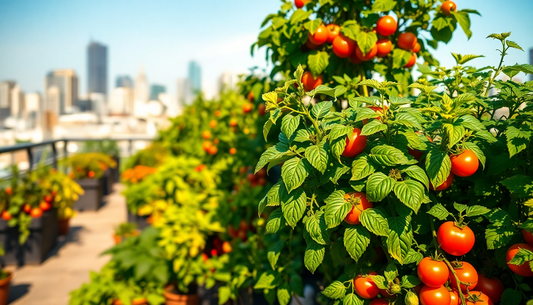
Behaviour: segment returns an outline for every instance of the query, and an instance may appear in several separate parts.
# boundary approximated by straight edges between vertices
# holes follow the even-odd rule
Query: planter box
[[[127,212],[127,221],[131,223],[136,223],[137,225],[137,229],[142,230],[149,226],[151,225],[147,222],[147,218],[148,220],[149,216],[141,216],[131,213],[128,209]]]
[[[111,194],[113,190],[113,184],[114,184],[113,180],[112,173],[111,169],[107,169],[104,173],[103,177],[103,195],[105,196]]]
[[[84,179],[76,180],[77,183],[83,188],[85,193],[81,196],[79,198],[74,205],[74,209],[78,211],[88,211],[86,210],[94,211],[98,210],[102,206],[103,200],[103,185],[104,181],[103,177],[99,179]]]
[[[8,227],[7,221],[0,220],[0,240],[5,250],[5,255],[0,258],[1,264],[10,265],[40,264],[44,261],[48,254],[54,247],[56,243],[58,232],[58,224],[57,209],[54,209],[44,212],[42,217],[32,219],[29,229],[30,234],[25,244],[21,245],[19,243],[20,232],[18,226],[14,227]]]

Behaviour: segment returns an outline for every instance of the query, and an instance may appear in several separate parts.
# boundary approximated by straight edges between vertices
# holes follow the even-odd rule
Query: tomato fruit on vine
[[[382,38],[378,40],[376,44],[377,48],[377,52],[376,56],[380,57],[384,57],[388,55],[392,50],[392,42],[387,38]]]
[[[235,155],[237,151],[236,148],[232,147],[233,148],[230,148],[229,152],[231,155]]]
[[[42,216],[43,215],[43,211],[39,208],[33,208],[30,213],[31,217],[34,218],[38,218]]]
[[[232,127],[236,127],[238,123],[237,120],[233,119],[231,119],[229,123],[230,126]]]
[[[409,68],[413,67],[416,62],[417,58],[417,55],[414,53],[412,53],[410,58],[406,65],[404,65],[404,68]]]
[[[210,146],[207,151],[210,155],[214,155],[218,152],[218,148],[215,146]]]
[[[209,140],[212,136],[211,132],[207,130],[206,130],[202,133],[202,137],[207,140],[208,138]]]
[[[377,33],[383,36],[389,36],[395,33],[397,29],[397,23],[396,21],[393,17],[389,16],[384,16],[377,20],[377,22],[376,29]]]
[[[453,221],[449,221],[444,223],[440,226],[438,230],[437,235],[438,242],[443,250],[449,254],[456,256],[461,256],[469,252],[473,247],[475,243],[475,236],[472,230],[467,226],[461,228],[457,227]]]
[[[334,39],[333,44],[333,51],[338,57],[342,58],[346,58],[348,57],[354,52],[356,43],[354,41],[347,37],[341,34],[340,34]]]
[[[314,34],[309,33],[308,31],[308,37],[309,41],[315,45],[320,45],[326,42],[328,38],[328,29],[322,23],[316,30]]]
[[[454,176],[454,175],[451,171],[448,177],[443,184],[442,184],[436,188],[433,186],[431,182],[430,183],[430,189],[433,190],[438,191],[442,191],[447,189],[453,184]]]
[[[361,298],[366,299],[372,299],[377,297],[379,293],[379,289],[370,276],[366,276],[358,275],[354,280],[354,287],[355,291]],[[377,273],[375,272],[370,272],[369,275],[377,275]]]
[[[224,241],[222,245],[222,251],[225,253],[230,253],[232,250],[232,248],[229,242],[228,241]]]
[[[412,50],[414,53],[418,53],[420,51],[421,47],[420,43],[418,42],[417,42]]]
[[[10,187],[6,187],[5,190],[6,193],[9,197],[12,193],[12,188]]]
[[[377,45],[375,45],[365,54],[362,53],[362,51],[358,45],[356,45],[355,52],[356,56],[362,61],[367,61],[371,60],[376,56],[378,49]]]
[[[426,286],[424,286],[421,290],[419,295],[420,301],[422,305],[449,305],[451,301],[450,293],[443,285],[437,288]]]
[[[316,78],[314,78],[311,72],[309,71],[308,71],[303,74],[301,81],[303,85],[305,91],[311,91],[323,83],[322,75],[320,75]]]
[[[369,304],[370,305],[389,305],[389,301],[385,299],[376,299],[372,300]]]
[[[519,265],[510,264],[510,262],[514,257],[518,253],[519,249],[525,249],[533,252],[533,246],[524,243],[520,243],[514,245],[509,248],[506,254],[506,259],[508,267],[516,274],[520,275],[524,277],[533,277],[533,272],[530,267],[530,261],[527,261]]]
[[[458,294],[456,290],[452,290],[454,291],[450,291],[450,298],[451,300],[450,305],[460,305],[460,299]]]
[[[26,214],[30,214],[31,210],[31,206],[28,204],[24,204],[23,206],[23,210]]]
[[[477,295],[477,299],[475,301],[471,300],[470,301],[470,297],[468,298],[467,299],[466,305],[493,305],[494,303],[487,295],[481,292],[477,291],[471,291],[472,298]]]
[[[4,210],[1,215],[2,219],[6,221],[9,221],[12,217],[10,213],[8,211]]]
[[[459,263],[462,265],[454,268],[454,270],[460,282],[466,283],[468,284],[461,284],[461,291],[466,292],[468,287],[469,292],[470,291],[477,287],[478,279],[478,274],[476,269],[469,263],[464,261]],[[450,275],[450,281],[453,288],[459,289],[456,282],[455,278],[451,272]]]
[[[446,264],[442,261],[437,261],[430,257],[426,257],[419,262],[417,269],[417,273],[420,280],[427,286],[436,288],[442,286],[448,280],[449,274],[449,270]]]
[[[472,175],[478,170],[479,166],[479,161],[475,153],[470,150],[464,150],[461,154],[455,155],[450,156],[451,162],[451,169],[454,174],[461,177],[467,177]]]
[[[295,6],[300,9],[301,8],[310,0],[295,0]]]
[[[500,301],[502,295],[505,288],[503,284],[499,279],[495,278],[491,278],[487,277],[480,273],[478,275],[478,283],[475,290],[479,290],[490,298],[490,300],[496,303]]]
[[[243,105],[243,112],[245,113],[249,113],[252,109],[252,105],[253,104],[247,103]]]
[[[365,150],[367,143],[367,137],[362,135],[361,134],[361,130],[358,128],[354,128],[352,134],[347,136],[346,141],[346,145],[342,155],[346,157],[354,157],[356,156]]]
[[[327,42],[329,43],[333,43],[334,39],[339,35],[340,31],[340,26],[339,26],[335,24],[329,24],[327,25],[328,35]]]
[[[454,13],[455,12],[457,8],[456,4],[452,1],[444,1],[441,6],[441,9],[444,15],[449,16],[453,10]]]
[[[51,204],[45,201],[44,201],[40,203],[39,206],[42,211],[46,211],[50,209],[51,209]]]
[[[528,244],[533,246],[533,233],[530,232],[524,229],[522,231],[523,236],[525,240]]]
[[[416,36],[412,33],[408,32],[405,32],[399,35],[397,44],[399,48],[410,51],[414,48],[417,42],[417,40]]]
[[[367,200],[366,194],[357,192],[353,192],[345,194],[344,200],[348,201],[356,202],[355,203],[344,219],[345,222],[352,225],[356,225],[360,223],[359,217],[362,212],[367,209],[373,207],[373,204]]]
[[[215,120],[211,120],[209,124],[212,129],[216,128],[217,124],[217,121]]]

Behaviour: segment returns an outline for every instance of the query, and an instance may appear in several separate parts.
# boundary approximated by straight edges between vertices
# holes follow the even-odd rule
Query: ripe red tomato
[[[335,24],[329,24],[326,26],[328,30],[328,35],[327,42],[329,43],[333,43],[334,39],[339,35],[340,31],[340,26],[339,26]]]
[[[406,65],[404,65],[404,68],[410,68],[414,66],[416,62],[417,58],[417,55],[414,53],[412,53],[410,58]]]
[[[373,207],[373,204],[367,200],[366,194],[357,192],[347,193],[344,197],[346,201],[354,200],[356,203],[345,217],[344,221],[349,224],[355,225],[360,223],[359,217],[362,212],[367,209]]]
[[[410,51],[414,48],[417,42],[417,40],[416,36],[412,33],[408,32],[405,32],[399,35],[397,44],[399,48]]]
[[[361,130],[358,128],[354,128],[352,134],[347,136],[346,139],[346,145],[344,150],[342,154],[343,156],[352,158],[364,151],[366,147],[367,141],[367,137],[362,135],[361,134]]]
[[[308,33],[308,37],[309,41],[315,45],[320,45],[326,42],[328,38],[329,34],[328,29],[322,23],[317,29],[313,35],[309,31]]]
[[[8,211],[4,210],[1,215],[2,219],[6,220],[4,221],[9,221],[12,217],[12,216]]]
[[[450,305],[451,300],[450,293],[444,286],[437,287],[437,288],[425,286],[421,290],[419,296],[420,301],[422,305]]]
[[[236,148],[232,148],[234,147],[230,148],[229,152],[231,155],[235,155],[237,151]]]
[[[417,272],[418,276],[423,283],[427,286],[437,288],[443,285],[448,279],[449,275],[449,271],[446,263],[441,261],[437,261],[430,257],[426,257],[420,261],[417,268]]]
[[[450,305],[460,305],[460,299],[457,291],[455,290],[451,291],[450,292],[450,296],[451,300]]]
[[[530,267],[529,265],[529,261],[522,263],[524,264],[518,265],[514,265],[509,263],[510,260],[516,255],[520,248],[521,249],[525,249],[531,251],[533,251],[533,246],[524,243],[520,243],[514,245],[509,248],[506,254],[506,259],[508,267],[516,274],[526,277],[531,277],[533,276],[533,272]]]
[[[9,197],[12,193],[12,188],[10,187],[6,187],[5,190],[6,193]]]
[[[209,149],[212,145],[213,144],[209,141],[204,141],[202,145],[202,148],[206,151],[210,150]]]
[[[450,156],[451,162],[451,169],[454,174],[461,177],[467,177],[472,175],[478,170],[479,166],[479,161],[475,153],[470,150],[464,150],[460,155],[454,155]]]
[[[375,45],[371,48],[370,52],[369,50],[366,54],[363,54],[361,49],[360,49],[358,45],[356,45],[355,52],[356,56],[361,60],[363,61],[367,61],[371,60],[376,56],[378,49],[377,45]]]
[[[376,284],[372,281],[371,277],[367,276],[358,275],[354,280],[354,285],[355,291],[361,298],[366,299],[371,299],[376,298],[379,293],[379,289]],[[377,273],[375,272],[371,272],[368,274],[373,275],[377,275]]]
[[[211,155],[215,155],[218,151],[218,148],[215,146],[211,146],[209,147],[207,152]]]
[[[418,53],[420,51],[421,47],[420,43],[418,42],[417,42],[414,47],[412,51],[415,53]]]
[[[491,301],[496,303],[500,301],[502,295],[505,288],[503,284],[499,279],[495,278],[491,278],[487,277],[480,273],[478,275],[478,283],[476,287],[476,290],[480,291],[489,297]]]
[[[444,1],[441,6],[441,9],[444,15],[449,16],[451,13],[451,11],[455,12],[457,8],[456,4],[452,1]]]
[[[523,228],[522,234],[523,232],[523,236],[525,240],[528,244],[533,246],[533,233],[530,232],[524,229]]]
[[[378,40],[376,44],[377,46],[377,52],[376,56],[380,57],[384,57],[388,55],[392,50],[392,42],[387,38],[382,38]]]
[[[243,105],[243,111],[244,113],[248,113],[252,110],[252,106],[253,107],[251,103],[247,103]]]
[[[51,195],[45,195],[43,198],[44,201],[50,203],[53,201],[53,196]]]
[[[88,177],[91,178],[93,178],[95,176],[95,172],[93,171],[89,171],[88,173]]]
[[[473,248],[475,241],[475,236],[472,230],[467,226],[465,226],[462,228],[457,227],[453,221],[449,221],[442,224],[439,228],[437,234],[437,238],[440,245],[443,250],[448,253],[455,256],[461,256],[469,252]]]
[[[369,304],[370,305],[389,305],[389,301],[385,299],[376,299],[372,300]]]
[[[333,51],[338,57],[342,58],[346,58],[348,57],[354,52],[356,43],[354,41],[347,37],[342,34],[340,34],[334,39],[333,44]]]
[[[205,262],[207,261],[209,257],[208,256],[207,254],[203,253],[202,254],[202,261]]]
[[[474,295],[478,297],[479,298],[475,301],[470,301],[468,298],[466,304],[467,305],[492,305],[494,304],[492,300],[485,294],[479,291],[470,291],[471,295]]]
[[[323,83],[322,75],[320,75],[316,78],[314,78],[311,72],[307,70],[303,75],[301,80],[305,91],[311,91]]]
[[[46,211],[50,209],[51,209],[51,204],[47,202],[44,201],[40,203],[39,206],[42,211]]]
[[[236,127],[238,123],[237,120],[233,119],[231,119],[229,123],[231,127]]]
[[[34,208],[32,209],[30,214],[32,218],[38,218],[42,216],[43,215],[43,211],[39,208]]]
[[[452,185],[454,178],[454,176],[452,172],[451,171],[448,177],[443,184],[442,184],[436,188],[433,186],[431,182],[430,183],[430,190],[442,191],[447,189]]]
[[[250,91],[248,94],[247,98],[250,102],[254,102],[254,96],[253,92]]]
[[[209,124],[212,129],[216,128],[217,124],[217,121],[215,120],[211,120]]]
[[[389,16],[382,16],[377,22],[376,29],[378,34],[382,35],[383,36],[389,36],[395,33],[397,29],[397,23],[395,19],[393,17]]]
[[[469,263],[465,261],[461,262],[462,266],[457,268],[454,267],[454,270],[458,278],[461,282],[468,283],[468,285],[461,284],[461,290],[466,293],[467,289],[467,286],[469,291],[473,290],[477,286],[478,278],[478,274],[475,268]],[[459,289],[456,282],[455,278],[450,271],[450,281],[453,288]]]
[[[310,1],[308,0],[295,0],[295,5],[297,8],[301,8],[306,4],[308,4],[306,3]]]

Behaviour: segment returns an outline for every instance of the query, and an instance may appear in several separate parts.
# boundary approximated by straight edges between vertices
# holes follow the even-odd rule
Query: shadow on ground
[[[17,300],[22,297],[29,292],[29,291],[31,284],[23,283],[24,284],[20,284],[12,286],[11,287],[9,293],[8,304]]]
[[[68,243],[79,243],[80,241],[80,234],[81,232],[84,228],[81,226],[71,226],[69,230],[69,233],[65,236],[59,236],[56,243],[55,247],[49,252],[45,259],[46,260],[49,258],[58,254],[59,250],[63,247]]]

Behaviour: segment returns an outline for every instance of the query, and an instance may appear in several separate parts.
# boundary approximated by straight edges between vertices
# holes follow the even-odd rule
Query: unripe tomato
[[[414,53],[412,53],[410,58],[406,65],[404,65],[404,68],[409,68],[413,67],[416,62],[417,58],[417,55]]]
[[[358,192],[352,192],[346,194],[344,198],[347,201],[354,201],[356,202],[348,213],[344,219],[345,222],[349,224],[355,225],[360,223],[359,217],[362,212],[367,209],[373,207],[373,204],[367,200],[366,194]]]
[[[12,215],[6,210],[4,210],[1,215],[2,219],[6,221],[9,221],[12,217]]]
[[[217,121],[215,120],[211,120],[209,124],[211,128],[214,128],[212,129],[216,128],[217,124]]]
[[[437,261],[430,257],[426,257],[420,261],[417,268],[417,272],[418,276],[423,283],[427,286],[437,288],[443,285],[448,279],[449,275],[449,271],[446,263],[441,261]]]
[[[307,70],[303,75],[301,80],[305,91],[311,91],[323,83],[322,76],[323,75],[320,75],[316,78],[314,78],[311,72]]]
[[[514,265],[509,263],[516,254],[518,253],[519,249],[525,249],[531,251],[533,251],[533,246],[524,243],[520,243],[514,245],[509,248],[506,254],[506,259],[508,267],[516,274],[520,275],[524,277],[531,277],[533,276],[533,272],[530,267],[530,261],[524,262],[523,264],[519,265]]]
[[[393,17],[389,16],[382,16],[377,22],[376,29],[377,33],[383,36],[389,36],[395,33],[397,29],[397,23],[395,19]]]
[[[533,233],[530,232],[524,229],[522,230],[523,236],[525,240],[528,244],[533,246]]]
[[[457,291],[455,290],[451,291],[450,290],[450,295],[451,301],[450,305],[460,305],[460,298]]]
[[[369,304],[370,305],[389,305],[389,301],[385,299],[376,299],[372,300]]]
[[[461,283],[460,287],[463,292],[466,292],[467,290],[472,291],[477,286],[478,280],[478,274],[475,268],[469,263],[462,261],[464,262],[459,262],[463,265],[459,267],[454,267],[454,270],[460,282],[467,283],[467,285]],[[455,278],[450,271],[450,281],[451,287],[456,288],[454,289],[459,289]]]
[[[454,179],[454,176],[452,172],[451,171],[448,177],[443,184],[442,184],[436,188],[433,186],[431,182],[430,183],[430,190],[441,191],[448,189],[452,184]]]
[[[211,132],[209,130],[205,130],[204,132],[203,130],[202,137],[207,140],[211,138],[212,136]]]
[[[450,305],[451,301],[450,292],[443,286],[435,288],[434,287],[424,286],[421,290],[419,295],[420,301],[422,305]]]
[[[344,150],[342,154],[343,156],[352,158],[364,151],[366,147],[367,141],[367,137],[362,135],[361,134],[361,130],[358,128],[354,128],[352,134],[347,136],[346,139],[346,145]]]
[[[367,61],[371,60],[376,56],[378,49],[377,45],[375,45],[365,54],[362,53],[362,51],[358,45],[356,45],[355,52],[356,56],[361,60],[363,61]]]
[[[451,162],[451,171],[456,175],[462,177],[467,177],[472,175],[478,170],[479,166],[479,161],[475,153],[470,150],[464,150],[460,155],[454,155],[450,156]]]
[[[329,24],[326,26],[328,30],[328,35],[327,42],[329,43],[333,43],[334,39],[339,35],[340,31],[340,26],[339,26],[335,24]]]
[[[475,236],[472,230],[467,226],[465,226],[462,228],[457,227],[453,221],[449,221],[444,223],[440,226],[438,230],[437,235],[438,242],[443,250],[448,253],[455,256],[460,256],[464,255],[470,251],[473,247],[475,243]]]
[[[500,301],[502,295],[505,288],[503,284],[499,279],[495,278],[490,278],[483,275],[484,274],[478,273],[478,283],[475,289],[481,292],[488,296],[490,300],[496,303]]]
[[[370,276],[366,276],[358,275],[354,280],[354,287],[355,291],[361,298],[366,299],[372,299],[377,297],[379,293],[379,289],[375,283],[373,281]],[[371,272],[368,274],[373,275],[377,275],[377,273],[375,272]]]
[[[470,292],[472,296],[472,297],[467,298],[467,300],[466,305],[492,305],[494,304],[492,300],[485,294],[479,291],[472,291]],[[477,297],[474,302],[474,298],[476,295]]]
[[[310,1],[308,0],[295,0],[295,6],[300,9],[301,8],[308,2]]]
[[[377,46],[377,52],[376,56],[380,57],[384,57],[388,55],[392,50],[392,42],[387,38],[382,38],[378,40],[376,44]]]
[[[441,6],[441,9],[444,15],[449,16],[453,10],[454,13],[455,12],[457,8],[456,4],[452,1],[444,1]]]
[[[32,209],[30,214],[32,218],[38,218],[42,216],[43,215],[43,211],[39,208],[34,208]]]
[[[342,58],[346,58],[348,57],[354,52],[356,43],[354,41],[347,37],[342,34],[340,34],[334,39],[333,44],[333,51],[338,57]]]
[[[249,113],[252,109],[252,104],[250,103],[245,103],[243,106],[243,112],[245,113]]]
[[[207,152],[211,155],[215,155],[218,151],[218,148],[215,146],[211,146],[209,147]]]
[[[224,241],[222,245],[222,250],[224,253],[228,253],[232,251],[232,248],[229,242],[228,241]]]
[[[398,38],[397,44],[399,48],[410,51],[414,48],[417,42],[417,40],[416,36],[412,33],[408,32],[403,32],[405,33],[400,34]]]
[[[309,31],[308,33],[308,37],[309,41],[315,45],[320,45],[326,42],[328,38],[329,32],[328,34],[328,29],[322,23],[317,29],[313,35]]]
[[[229,152],[231,155],[235,155],[237,151],[236,148],[232,148],[234,147],[230,148]]]
[[[412,51],[415,53],[418,53],[420,51],[421,47],[420,43],[418,42],[417,42],[414,47]]]
[[[46,211],[50,209],[51,209],[51,204],[47,202],[44,201],[40,203],[39,206],[42,211]]]

